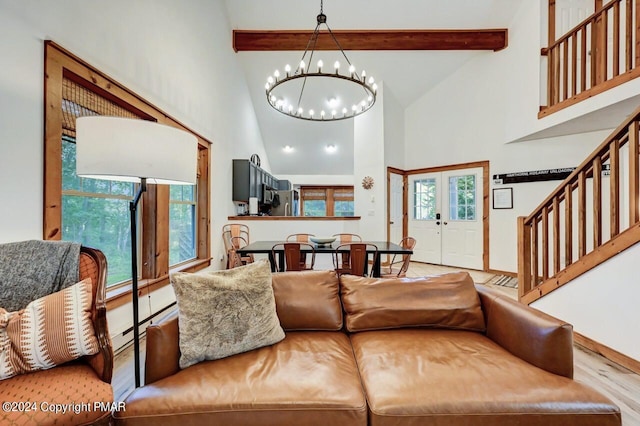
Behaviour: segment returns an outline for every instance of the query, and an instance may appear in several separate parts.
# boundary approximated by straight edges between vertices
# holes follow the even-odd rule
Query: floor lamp
[[[195,184],[197,163],[197,138],[191,134],[175,128],[144,120],[102,116],[87,116],[76,119],[76,172],[79,177],[140,183],[138,191],[130,202],[131,255],[133,314],[135,386],[140,387],[140,355],[137,254],[137,206],[148,184]]]

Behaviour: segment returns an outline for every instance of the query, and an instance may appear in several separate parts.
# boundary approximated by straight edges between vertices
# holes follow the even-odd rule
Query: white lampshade
[[[195,136],[187,132],[168,126],[144,120],[102,116],[87,116],[76,119],[76,170],[78,176],[99,179],[139,182],[141,178],[146,178],[148,183],[165,184],[196,184],[196,178],[198,142]]]

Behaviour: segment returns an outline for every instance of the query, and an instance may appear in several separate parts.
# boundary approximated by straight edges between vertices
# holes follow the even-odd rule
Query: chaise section
[[[621,425],[620,410],[609,400],[586,386],[565,377],[545,371],[513,355],[483,334],[469,331],[430,329],[399,329],[355,333],[350,337],[367,397],[371,426],[430,425],[446,426],[457,425],[514,425],[563,426],[577,424],[582,426],[597,425]]]
[[[349,339],[343,332],[302,331],[288,333],[283,341],[270,346],[218,360],[201,362],[136,390],[126,400],[126,412],[114,412],[117,424],[126,425],[234,425],[278,426],[289,425],[367,425],[366,403]]]

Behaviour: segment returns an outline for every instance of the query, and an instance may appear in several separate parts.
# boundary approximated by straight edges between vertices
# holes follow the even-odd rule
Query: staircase
[[[640,241],[640,150],[639,146],[640,130],[640,107],[605,139],[601,145],[586,159],[528,216],[518,218],[518,288],[520,301],[529,304],[557,289]]]

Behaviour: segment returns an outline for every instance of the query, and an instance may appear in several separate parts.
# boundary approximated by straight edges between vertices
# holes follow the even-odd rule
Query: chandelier
[[[270,105],[279,112],[294,118],[315,121],[334,121],[352,118],[369,110],[376,101],[377,85],[371,75],[368,80],[364,69],[359,75],[355,67],[349,60],[327,23],[327,18],[323,11],[323,0],[320,1],[320,13],[317,17],[317,24],[295,71],[287,63],[282,74],[278,69],[267,80],[265,86],[267,99]],[[338,59],[328,71],[322,59],[317,60],[315,67],[312,65],[321,25],[325,27],[347,63],[342,65]]]

